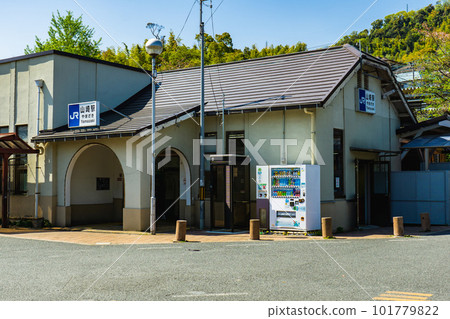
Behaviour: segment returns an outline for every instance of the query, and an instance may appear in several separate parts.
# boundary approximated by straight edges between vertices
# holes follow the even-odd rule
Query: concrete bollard
[[[260,238],[260,220],[258,219],[250,219],[250,232],[249,230],[250,236],[250,240],[259,240]]]
[[[330,217],[323,217],[322,219],[321,217],[322,234],[323,238],[329,238],[333,236],[332,231],[332,218]]]
[[[176,230],[175,241],[179,242],[180,241],[186,241],[186,231],[187,221],[185,220],[177,220],[176,225]]]
[[[422,213],[420,214],[421,224],[422,230],[426,232],[431,231],[431,224],[430,220],[429,213]]]
[[[404,236],[404,232],[403,217],[401,216],[399,217],[393,217],[393,232],[394,236]]]

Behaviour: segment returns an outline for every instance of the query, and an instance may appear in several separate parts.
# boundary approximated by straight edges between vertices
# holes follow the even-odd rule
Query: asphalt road
[[[90,246],[0,237],[0,300],[223,300],[369,300],[387,291],[396,291],[431,294],[430,300],[450,300],[450,233],[417,238],[308,241],[304,240],[225,243],[185,243],[150,245]]]

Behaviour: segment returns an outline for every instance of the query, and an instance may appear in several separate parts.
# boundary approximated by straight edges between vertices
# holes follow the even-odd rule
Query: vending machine
[[[257,166],[257,185],[259,181],[261,183],[257,187],[257,208],[265,203],[260,200],[265,199],[264,184],[268,184],[267,194],[269,209],[269,228],[272,230],[282,230],[307,231],[320,229],[320,167],[316,165],[272,165],[270,166]],[[258,206],[258,198],[262,204]],[[267,172],[267,178],[265,172]]]

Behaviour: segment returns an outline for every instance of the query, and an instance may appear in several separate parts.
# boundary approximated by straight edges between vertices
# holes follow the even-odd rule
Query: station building
[[[374,224],[381,225],[389,223],[390,172],[401,169],[399,141],[395,131],[416,122],[388,64],[348,45],[331,48],[215,65],[205,67],[205,118],[206,153],[247,155],[250,161],[245,170],[233,169],[233,194],[235,222],[245,226],[250,218],[257,216],[255,182],[256,164],[320,164],[320,180],[321,216],[332,216],[334,228],[352,229],[357,225]],[[114,222],[123,224],[123,230],[146,230],[149,226],[151,121],[151,79],[148,71],[57,51],[48,51],[40,53],[0,60],[0,133],[15,132],[23,139],[41,150],[40,155],[13,157],[10,175],[10,216],[34,216],[36,173],[39,186],[39,215],[56,225],[65,226]],[[200,85],[200,68],[160,72],[157,76],[156,111],[156,150],[158,167],[156,175],[157,217],[161,226],[174,224],[176,219],[186,219],[193,228],[199,226],[199,161],[198,157]],[[100,125],[96,127],[68,129],[68,104],[98,100],[101,107]],[[206,227],[220,227],[220,222],[211,220],[211,210],[223,206],[224,199],[223,190],[213,184],[220,178],[206,160]],[[372,110],[360,109],[361,92],[368,92]],[[36,85],[36,80],[43,80],[42,89]]]

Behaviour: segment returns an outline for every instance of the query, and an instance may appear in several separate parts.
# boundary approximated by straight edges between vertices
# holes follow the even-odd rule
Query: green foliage
[[[419,115],[420,119],[425,119],[442,115],[446,112],[450,112],[450,34],[442,32],[432,31],[423,31],[429,48],[417,62],[418,67],[421,71],[421,79],[416,82],[415,86],[417,89],[413,92],[422,97],[424,101],[428,106],[425,110],[421,111]]]
[[[205,65],[230,62],[289,53],[304,51],[306,50],[306,44],[299,42],[295,45],[291,46],[285,45],[271,46],[258,50],[254,44],[251,49],[247,47],[242,50],[234,48],[232,39],[230,33],[224,32],[225,33],[215,35],[214,37],[208,34],[204,34],[205,60]],[[168,39],[165,41],[163,53],[157,57],[156,63],[160,71],[186,68],[199,66],[201,62],[200,43],[200,36],[196,35],[197,44],[190,47],[181,43],[181,39],[175,37],[174,33],[170,32]],[[101,58],[104,60],[136,67],[141,67],[148,70],[151,70],[151,58],[146,52],[144,46],[132,45],[131,50],[124,44],[125,49],[121,49],[109,48],[101,53]]]
[[[407,62],[415,60],[425,52],[430,51],[429,43],[422,33],[422,30],[427,27],[433,30],[450,33],[450,4],[447,0],[443,2],[438,2],[435,6],[431,5],[416,11],[403,11],[389,15],[382,19],[377,20],[372,23],[370,30],[366,29],[360,32],[355,31],[348,35],[343,37],[336,45],[342,45],[348,43],[358,48],[361,42],[361,49],[373,55],[401,62]]]
[[[101,38],[97,40],[93,40],[94,30],[84,25],[82,21],[82,17],[74,18],[72,11],[67,11],[67,15],[63,16],[57,10],[57,15],[52,14],[52,18],[50,23],[50,27],[48,33],[49,38],[47,40],[43,41],[36,36],[34,48],[26,47],[25,54],[29,54],[39,52],[50,50],[58,50],[70,53],[96,58],[100,57],[100,50]]]

